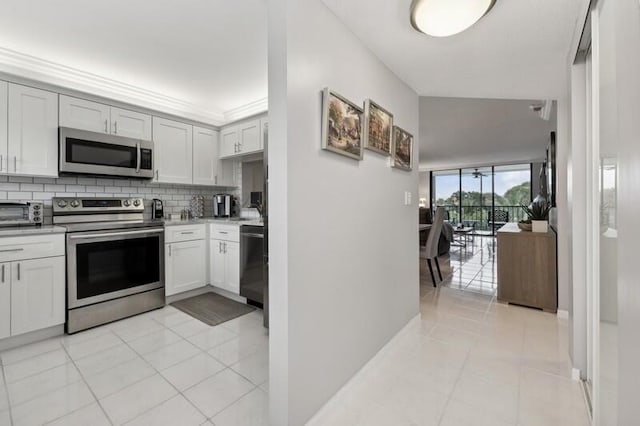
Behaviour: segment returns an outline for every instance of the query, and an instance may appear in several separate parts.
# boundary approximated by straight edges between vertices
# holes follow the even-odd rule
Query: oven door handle
[[[125,231],[120,232],[104,233],[86,234],[70,235],[69,238],[72,239],[88,239],[95,238],[112,237],[132,235],[162,233],[164,232],[164,228],[159,229],[153,229],[149,230],[147,229],[143,230]]]
[[[136,162],[136,173],[140,173],[141,163],[141,149],[140,142],[137,142],[136,145],[136,157],[137,155]]]

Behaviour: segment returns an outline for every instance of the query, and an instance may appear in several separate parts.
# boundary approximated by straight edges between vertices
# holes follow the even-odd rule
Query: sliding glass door
[[[532,164],[523,164],[500,166],[490,166],[440,171],[432,171],[431,182],[431,208],[442,206],[447,210],[447,216],[450,222],[456,225],[473,228],[473,233],[477,235],[494,235],[496,230],[508,222],[514,222],[526,218],[521,206],[530,204],[533,195],[537,195],[538,189],[535,189],[536,194],[532,194],[531,176],[532,170]]]

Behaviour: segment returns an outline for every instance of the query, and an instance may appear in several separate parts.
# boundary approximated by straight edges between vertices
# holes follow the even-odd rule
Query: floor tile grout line
[[[6,375],[4,369],[4,365],[0,365],[0,372],[2,373],[3,385],[5,389],[8,407],[7,408],[9,415],[10,424],[12,425],[14,424],[12,408],[13,408],[11,402],[8,388],[8,384],[6,379]]]
[[[114,423],[108,415],[106,411],[102,405],[87,381],[82,372],[75,363],[75,362],[68,353],[66,348],[63,347],[63,349],[73,364],[75,369],[77,370],[83,382],[93,397],[95,403],[99,406],[105,417],[112,426]],[[57,418],[58,419],[62,418],[73,413],[82,409],[92,404],[87,404],[77,409],[63,415]],[[57,420],[55,418],[47,423]]]

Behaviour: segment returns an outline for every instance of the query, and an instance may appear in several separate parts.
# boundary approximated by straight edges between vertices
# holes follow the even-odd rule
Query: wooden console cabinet
[[[517,223],[508,223],[497,231],[498,301],[542,309],[546,311],[555,313],[557,309],[557,276],[556,253],[556,233],[551,229],[546,233],[537,233],[519,230]]]

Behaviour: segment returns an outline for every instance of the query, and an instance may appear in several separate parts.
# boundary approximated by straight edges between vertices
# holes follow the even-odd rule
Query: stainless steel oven
[[[59,170],[61,174],[85,174],[153,179],[153,142],[128,138],[76,129],[59,127]]]
[[[144,220],[144,200],[137,198],[53,198],[53,222],[67,227],[66,243],[67,265],[67,312],[66,331],[72,333],[164,306],[165,302],[164,257],[164,227],[162,221]]]
[[[111,231],[68,233],[67,238],[67,252],[68,308],[72,309],[151,290],[165,287],[162,277],[164,242],[164,227],[154,228],[130,229]]]

